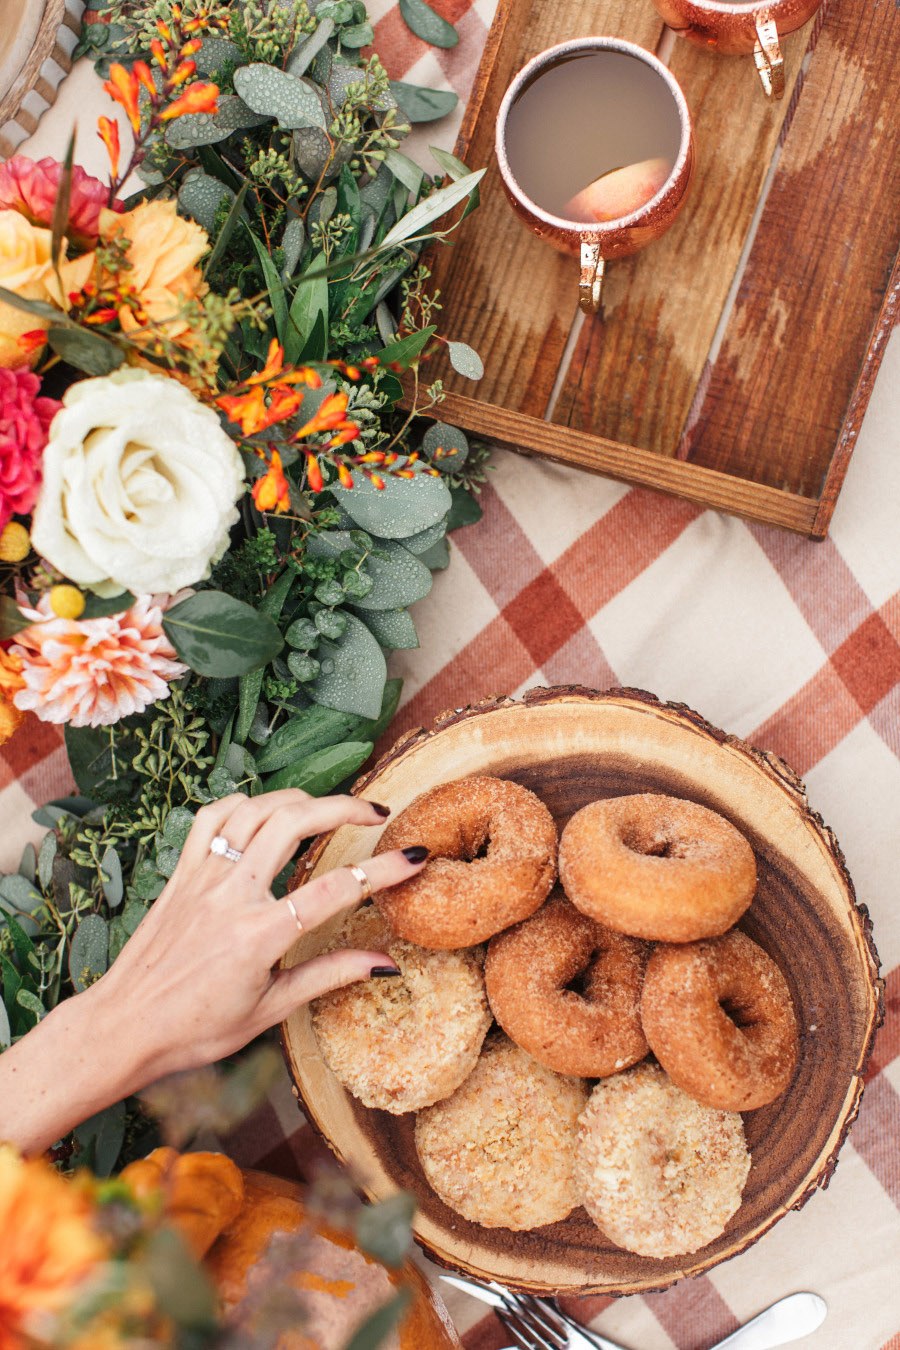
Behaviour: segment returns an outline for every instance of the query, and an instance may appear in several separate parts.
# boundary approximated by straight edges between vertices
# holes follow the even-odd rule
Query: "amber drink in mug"
[[[655,56],[632,43],[608,37],[588,37],[562,43],[535,56],[515,77],[502,102],[497,119],[496,150],[503,185],[514,210],[531,230],[559,250],[581,259],[580,305],[587,312],[598,311],[605,261],[636,252],[662,235],[673,222],[684,201],[692,174],[694,156],[690,116],[682,91],[672,75]]]
[[[823,0],[653,0],[655,7],[670,28],[697,44],[727,55],[753,54],[763,89],[769,98],[783,98],[785,83],[780,37],[800,29],[821,6]]]

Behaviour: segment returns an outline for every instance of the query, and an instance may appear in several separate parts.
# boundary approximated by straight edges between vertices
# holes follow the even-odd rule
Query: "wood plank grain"
[[[694,399],[791,98],[813,22],[785,41],[786,96],[782,102],[770,103],[764,96],[751,58],[721,56],[679,40],[669,66],[685,92],[694,123],[698,169],[684,210],[668,234],[636,257],[609,265],[602,318],[585,322],[553,416],[555,421],[667,455],[675,454]]]
[[[844,419],[859,382],[871,387],[875,369],[868,357],[900,240],[900,189],[896,74],[900,57],[900,15],[893,0],[844,0],[829,11],[782,154],[700,414],[691,434],[690,458],[693,463],[818,498],[838,444],[840,474],[846,467],[846,448],[855,439],[859,418]]]
[[[501,43],[489,51],[478,80],[478,115],[468,123],[457,151],[472,168],[490,165],[481,189],[481,207],[461,228],[453,248],[439,250],[434,262],[435,284],[440,288],[448,335],[470,343],[485,359],[486,373],[478,388],[480,397],[540,417],[544,414],[577,308],[577,263],[539,242],[514,216],[503,193],[493,149],[496,113],[509,82],[524,63],[541,50],[572,37],[598,33],[625,37],[653,50],[664,26],[650,4],[624,0],[557,0],[552,4],[517,0],[500,15],[505,29]],[[471,392],[472,386],[441,363],[434,368],[449,388]]]
[[[532,453],[598,474],[675,495],[695,503],[807,535],[813,531],[817,508],[817,501],[648,451],[614,442],[586,432],[558,426],[511,409],[492,405],[466,396],[450,393],[441,405],[441,417],[448,422],[525,454]]]

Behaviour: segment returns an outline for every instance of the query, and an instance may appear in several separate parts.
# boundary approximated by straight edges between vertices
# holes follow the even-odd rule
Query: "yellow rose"
[[[0,285],[24,298],[55,302],[57,286],[51,259],[51,231],[34,225],[16,210],[0,210]],[[49,321],[0,301],[0,368],[11,368],[33,363],[38,353],[28,354],[17,341],[24,332],[49,328]]]
[[[178,215],[175,201],[151,201],[140,204],[132,211],[120,214],[107,210],[101,212],[100,223],[101,236],[108,241],[119,235],[129,241],[126,256],[132,268],[120,278],[135,288],[140,305],[149,322],[164,325],[167,338],[189,345],[193,337],[188,322],[177,317],[185,301],[203,296],[208,289],[197,264],[210,245],[207,234],[199,225]],[[130,309],[123,306],[118,313],[122,330],[136,341],[151,344],[153,340],[151,333],[136,333],[143,325]]]

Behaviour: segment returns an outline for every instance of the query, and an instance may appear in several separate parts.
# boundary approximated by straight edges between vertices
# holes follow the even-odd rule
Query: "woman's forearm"
[[[10,1142],[28,1156],[44,1151],[79,1123],[143,1086],[141,1067],[127,1028],[116,1016],[116,1010],[106,1006],[106,995],[99,985],[60,1004],[27,1035],[0,1056],[0,1141]]]

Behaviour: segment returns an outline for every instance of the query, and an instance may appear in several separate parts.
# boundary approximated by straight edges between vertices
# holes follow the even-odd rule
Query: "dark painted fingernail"
[[[383,818],[387,818],[391,813],[391,809],[387,806],[373,802],[368,803],[376,813]]]
[[[397,967],[379,966],[371,968],[370,975],[371,978],[380,978],[400,976],[402,972]]]
[[[429,856],[430,850],[423,846],[411,846],[401,850],[407,861],[413,864],[418,864],[424,862]]]

